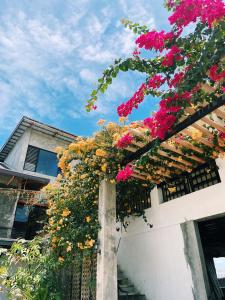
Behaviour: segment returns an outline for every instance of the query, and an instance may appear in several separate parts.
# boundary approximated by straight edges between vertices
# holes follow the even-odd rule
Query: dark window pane
[[[31,146],[28,147],[28,148],[26,157],[24,167],[25,170],[35,172],[38,156],[39,150],[38,148]]]
[[[36,170],[36,172],[52,176],[57,176],[58,172],[58,165],[57,167],[58,162],[57,155],[54,153],[43,150],[39,150],[39,155]]]

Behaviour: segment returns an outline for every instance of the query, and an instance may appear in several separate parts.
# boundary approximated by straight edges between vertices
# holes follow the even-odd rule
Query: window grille
[[[159,185],[162,191],[163,199],[163,203],[171,200],[185,195],[205,188],[221,182],[217,166],[214,160],[211,162],[200,166],[194,170],[190,173],[185,173],[178,178],[175,178],[167,182],[164,182]]]
[[[132,184],[126,183],[120,182],[122,183],[117,184],[117,215],[120,214],[120,216],[122,216],[124,212],[124,216],[126,216],[128,212],[130,214],[134,214],[138,215],[142,214],[144,210],[150,207],[151,207],[151,203],[150,194],[152,187],[150,184],[146,186],[141,184],[139,183],[141,182],[133,182]]]

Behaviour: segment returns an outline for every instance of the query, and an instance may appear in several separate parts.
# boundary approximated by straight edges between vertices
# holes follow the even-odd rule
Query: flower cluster
[[[218,73],[218,67],[217,65],[213,65],[209,70],[209,78],[214,81],[218,81],[222,80],[225,76],[225,71],[224,71],[220,73]]]
[[[174,35],[172,32],[166,33],[165,32],[165,31],[158,32],[156,31],[153,31],[143,34],[137,38],[135,42],[139,47],[140,48],[145,48],[146,50],[153,49],[157,50],[158,51],[162,51],[165,47],[165,42],[169,40],[169,41],[173,39]]]
[[[163,84],[165,83],[166,79],[161,76],[163,75],[157,74],[155,75],[150,79],[149,80],[147,84],[148,88],[150,88],[154,89],[158,88]]]
[[[122,103],[122,104],[118,106],[117,111],[119,116],[122,117],[120,116],[126,117],[132,112],[133,108],[138,108],[138,104],[140,104],[144,99],[144,98],[146,91],[147,87],[146,84],[143,83],[139,89],[135,93],[126,103]]]
[[[177,120],[175,113],[179,112],[182,108],[185,103],[189,103],[191,97],[191,93],[187,92],[186,92],[181,95],[179,95],[175,93],[173,97],[168,97],[160,101],[160,108],[154,115],[153,113],[153,117],[147,118],[143,121],[144,125],[150,129],[151,135],[152,137],[157,138],[164,139],[167,133],[170,132],[173,126]]]
[[[167,67],[171,67],[174,63],[175,61],[179,61],[183,59],[183,57],[181,55],[181,49],[180,49],[175,45],[173,46],[172,46],[168,53],[165,56],[162,61],[162,65]]]
[[[119,148],[121,149],[125,148],[132,143],[133,139],[133,135],[132,137],[130,133],[128,133],[126,134],[119,139],[116,145],[118,149]]]
[[[126,181],[129,177],[130,178],[133,173],[133,170],[130,165],[127,165],[125,168],[118,172],[117,176],[116,178],[118,182],[122,181]]]
[[[168,86],[171,88],[173,87],[177,87],[182,81],[184,79],[185,73],[183,72],[178,72],[180,73],[175,73],[173,79],[166,81],[168,82]]]
[[[203,23],[207,23],[209,27],[213,27],[212,26],[214,22],[219,20],[225,16],[225,8],[224,4],[222,0],[181,0],[181,2],[175,7],[175,11],[173,13],[169,18],[170,24],[176,24],[178,28],[182,29],[184,27],[188,25],[192,22],[196,22],[199,17]]]

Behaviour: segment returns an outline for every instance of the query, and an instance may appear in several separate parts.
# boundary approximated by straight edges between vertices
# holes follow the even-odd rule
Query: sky
[[[85,103],[104,69],[108,66],[117,58],[130,56],[134,49],[136,36],[122,26],[120,21],[123,17],[147,26],[151,29],[168,30],[168,16],[162,0],[50,0],[46,1],[40,0],[0,0],[0,146],[4,143],[23,115],[30,117],[56,127],[78,135],[90,135],[98,129],[96,123],[98,119],[105,119],[109,121],[118,121],[116,110],[117,106],[124,101],[128,100],[145,79],[143,75],[133,72],[123,73],[119,75],[105,94],[100,96],[97,110],[90,113],[85,112]],[[134,112],[129,120],[143,119],[157,109],[157,99],[148,97],[138,111]]]

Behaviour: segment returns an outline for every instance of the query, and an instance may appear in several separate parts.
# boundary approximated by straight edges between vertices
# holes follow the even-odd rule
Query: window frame
[[[56,174],[55,176],[47,174],[37,172],[37,167],[40,155],[40,151],[43,151],[53,154],[55,154],[56,156],[57,159],[57,154],[58,153],[51,151],[35,146],[29,144],[27,148],[26,155],[24,162],[23,170],[30,172],[36,173],[44,175],[53,177],[57,177],[57,176],[59,173],[60,168],[59,168],[57,164],[58,169]],[[35,162],[35,166],[34,171],[32,171],[25,169],[26,162],[28,150],[29,150],[29,147],[31,147],[38,150],[37,158],[36,158]]]

